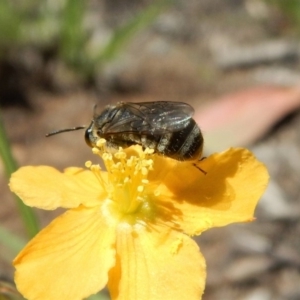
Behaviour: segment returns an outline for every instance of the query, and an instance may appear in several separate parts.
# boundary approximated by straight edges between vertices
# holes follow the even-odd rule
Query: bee
[[[126,148],[137,144],[145,148],[153,149],[155,153],[169,157],[180,161],[193,160],[197,160],[201,157],[203,146],[203,137],[200,128],[192,117],[194,113],[194,109],[189,105],[182,102],[160,101],[154,102],[142,102],[138,103],[126,102],[121,102],[115,105],[107,106],[98,116],[95,112],[91,123],[88,127],[82,126],[56,131],[45,135],[50,136],[61,132],[77,130],[86,128],[85,135],[85,141],[91,147],[96,147],[97,141],[101,138],[105,138],[108,151],[113,151],[121,147]]]

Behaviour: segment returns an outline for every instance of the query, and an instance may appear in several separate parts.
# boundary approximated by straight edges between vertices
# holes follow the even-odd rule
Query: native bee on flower
[[[194,109],[189,105],[182,102],[160,101],[154,102],[143,102],[137,103],[125,102],[121,102],[115,105],[109,105],[99,114],[95,114],[85,133],[85,139],[87,144],[92,147],[96,147],[97,141],[101,138],[105,139],[107,148],[113,150],[121,147],[125,148],[137,144],[143,147],[152,149],[158,154],[182,161],[187,160],[197,160],[201,157],[203,145],[203,137],[199,127],[193,118]],[[68,129],[61,130],[50,133],[47,136],[62,132],[86,128],[85,126],[81,126]]]

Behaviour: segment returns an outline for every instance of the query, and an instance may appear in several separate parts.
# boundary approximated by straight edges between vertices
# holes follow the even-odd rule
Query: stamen
[[[128,177],[125,177],[124,182],[125,184],[130,182],[132,180]]]
[[[153,154],[154,153],[154,149],[148,148],[147,147],[144,151],[145,154]]]
[[[137,191],[140,193],[142,193],[144,190],[144,186],[141,185],[137,187]]]
[[[93,154],[100,155],[101,153],[101,152],[98,148],[94,147],[92,149]]]
[[[144,166],[141,170],[142,175],[146,176],[147,174],[148,176],[148,169],[145,167]]]
[[[96,146],[101,149],[105,147],[106,144],[106,140],[102,138],[101,138],[96,142]]]
[[[101,156],[106,167],[108,179],[107,180],[107,184],[101,175],[100,168],[92,165],[91,162],[87,162],[86,166],[90,168],[97,177],[103,186],[105,186],[109,197],[119,208],[120,214],[130,223],[134,223],[153,216],[153,212],[154,206],[150,202],[149,192],[148,187],[149,181],[147,178],[149,171],[153,169],[154,162],[151,156],[154,152],[154,150],[148,148],[143,151],[138,150],[136,155],[132,154],[129,156],[125,150],[121,147],[113,154],[105,147],[106,141],[103,139],[99,139],[93,149],[93,153]]]
[[[100,165],[93,165],[91,161],[87,161],[85,164],[86,167],[90,169],[99,181],[103,188],[106,189],[107,189],[107,184],[103,178],[101,174],[101,169]]]
[[[157,197],[160,195],[160,191],[156,190],[154,192],[154,196]]]
[[[85,164],[86,167],[89,168],[92,166],[92,162],[90,161],[86,161]]]

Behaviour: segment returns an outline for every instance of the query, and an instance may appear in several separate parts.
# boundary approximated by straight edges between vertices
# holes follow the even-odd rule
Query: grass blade
[[[17,165],[15,160],[12,154],[11,150],[2,121],[1,114],[0,115],[0,155],[2,158],[7,178],[10,178],[11,174],[12,173],[17,170]],[[24,204],[18,197],[14,197],[16,198],[17,205],[25,227],[29,237],[33,237],[39,230],[38,222],[36,217],[32,209]]]
[[[8,231],[8,230],[1,226],[0,227],[0,241],[1,245],[4,245],[9,251],[9,256],[11,256],[7,259],[11,260],[11,258],[17,255],[19,251],[23,248],[26,243],[25,240],[24,240]]]
[[[168,1],[157,1],[145,9],[133,19],[129,21],[126,25],[119,29],[117,29],[109,42],[103,50],[96,60],[99,62],[103,62],[111,60],[119,53],[120,53],[123,48],[129,41],[138,31],[152,23],[161,12],[163,8],[165,8],[167,4],[169,4],[170,0]]]

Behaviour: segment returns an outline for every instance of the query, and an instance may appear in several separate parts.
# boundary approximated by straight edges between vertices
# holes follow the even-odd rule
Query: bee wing
[[[173,132],[178,131],[186,127],[194,112],[194,109],[188,104],[180,102],[158,101],[156,102],[134,103],[128,102],[119,104],[120,108],[110,125],[106,127],[106,133],[110,134],[114,133],[131,132],[158,134],[161,134],[167,131]]]

